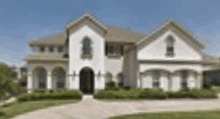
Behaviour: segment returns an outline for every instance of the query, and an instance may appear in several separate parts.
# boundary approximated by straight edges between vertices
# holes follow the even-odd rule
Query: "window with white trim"
[[[117,45],[113,44],[107,44],[106,47],[106,55],[109,56],[113,56],[114,55],[119,56],[123,55],[123,46],[121,45],[115,44]]]
[[[166,56],[173,57],[174,55],[174,44],[175,40],[174,40],[173,36],[169,35],[167,38],[167,43],[166,52]]]
[[[82,55],[91,55],[92,53],[92,49],[91,44],[92,44],[91,40],[87,37],[83,39],[82,53]]]
[[[187,82],[188,72],[186,71],[182,71],[181,74],[181,86],[182,90],[183,88],[187,88]]]
[[[161,74],[160,71],[153,71],[153,88],[160,88],[160,78]]]

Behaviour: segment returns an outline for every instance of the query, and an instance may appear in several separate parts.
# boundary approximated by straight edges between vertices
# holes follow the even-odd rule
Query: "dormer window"
[[[44,52],[45,51],[45,47],[44,46],[40,46],[40,52]]]
[[[174,55],[174,40],[173,36],[168,36],[167,39],[167,43],[166,56],[173,57]]]
[[[53,52],[54,51],[54,47],[53,46],[49,46],[49,52]]]
[[[85,58],[91,58],[92,54],[92,45],[91,47],[92,41],[87,37],[83,39],[82,48],[82,57]]]

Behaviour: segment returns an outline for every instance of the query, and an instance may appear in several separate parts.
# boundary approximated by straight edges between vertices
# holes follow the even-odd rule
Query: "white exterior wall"
[[[177,73],[173,74],[172,80],[172,84],[171,91],[177,91],[181,89],[181,73],[179,72],[175,72]]]
[[[202,66],[198,64],[161,64],[153,63],[155,64],[151,63],[147,63],[145,64],[140,64],[139,67],[139,72],[144,72],[148,70],[157,69],[162,69],[166,71],[168,71],[172,73],[174,73],[176,71],[185,69],[186,70],[192,70],[198,72],[202,72],[203,70]]]
[[[153,79],[152,78],[152,74],[153,76],[152,72],[146,72],[146,73],[142,75],[142,85],[141,83],[142,87],[143,88],[152,88]]]
[[[196,88],[196,73],[191,71],[189,72],[188,73],[188,78],[187,82],[188,84],[188,88],[192,88],[190,89],[195,88]]]
[[[112,78],[113,81],[118,82],[117,76],[119,73],[123,73],[123,68],[122,70],[123,66],[123,57],[117,58],[111,58],[105,57],[105,70],[106,72],[110,72],[111,73],[113,77]]]
[[[38,81],[33,72],[35,68],[40,67],[44,68],[45,69],[47,74],[46,79],[46,88],[48,89],[52,89],[52,81],[53,83],[52,75],[51,75],[53,70],[58,67],[60,67],[64,69],[67,76],[68,73],[68,64],[67,62],[59,63],[54,63],[41,61],[40,63],[40,61],[36,63],[28,63],[28,85],[27,83],[28,87],[28,90],[30,90],[38,88]],[[68,89],[69,89],[69,87],[66,83],[65,87]],[[66,75],[66,82],[69,82],[67,77]]]
[[[168,73],[166,72],[161,71],[160,85],[160,88],[164,90],[164,91],[168,91]]]
[[[104,80],[104,78],[100,78],[98,81],[96,74],[97,75],[100,71],[103,76],[105,73],[105,55],[104,53],[105,39],[97,33],[92,29],[86,25],[83,26],[72,34],[70,34],[69,39],[69,74],[72,75],[74,71],[76,74],[76,76],[71,76],[70,79],[70,88],[73,89],[79,89],[79,74],[82,68],[86,67],[90,67],[94,72],[95,78],[94,85],[95,83],[95,89],[103,89],[105,85]],[[90,59],[83,59],[81,58],[82,50],[82,41],[84,37],[89,37],[92,42],[92,50],[93,48],[92,54],[92,58]]]
[[[200,61],[202,57],[201,57],[199,53],[197,52],[192,48],[183,40],[172,32],[170,31],[168,31],[166,32],[158,38],[145,47],[139,50],[137,54],[138,54],[137,56],[138,60],[154,59],[163,60],[177,60],[175,61],[182,60],[189,60]],[[166,54],[166,45],[167,47],[166,38],[170,35],[172,35],[173,36],[175,40],[174,45],[174,57],[167,57]]]

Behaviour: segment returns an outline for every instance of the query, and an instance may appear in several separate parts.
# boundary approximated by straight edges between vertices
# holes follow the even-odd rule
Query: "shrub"
[[[190,96],[190,92],[182,91],[178,91],[180,92],[167,92],[167,97],[170,98],[189,98]]]
[[[113,81],[112,81],[108,83],[107,82],[105,90],[120,90],[120,87],[117,87],[115,82]]]
[[[139,97],[143,99],[166,99],[167,97],[166,93],[161,90],[157,89],[146,89],[142,91],[141,92]]]
[[[201,90],[193,90],[191,93],[190,97],[193,98],[218,98],[217,93],[213,90],[209,90],[203,89]]]
[[[190,92],[192,90],[189,88],[184,88],[179,91],[187,92]]]
[[[45,93],[46,91],[47,90],[39,89],[37,90],[33,90],[33,93]]]
[[[101,99],[112,99],[116,98],[116,97],[113,91],[112,91],[101,90],[97,92],[94,96],[94,98]]]
[[[21,102],[25,101],[29,101],[30,100],[30,96],[32,95],[28,94],[21,94],[23,95],[19,95],[17,99],[17,100]]]
[[[80,91],[74,90],[64,90],[62,91],[50,91],[43,93],[41,92],[40,94],[39,92],[37,93],[23,94],[18,97],[18,101],[22,102],[23,101],[32,101],[41,100],[45,100],[50,99],[48,100],[59,99],[81,99],[82,97],[82,93]]]

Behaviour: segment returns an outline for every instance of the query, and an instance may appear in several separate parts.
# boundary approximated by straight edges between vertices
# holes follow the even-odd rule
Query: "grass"
[[[48,107],[61,105],[71,103],[75,103],[79,101],[80,100],[48,100],[44,101],[36,101],[24,102],[20,103],[22,102],[16,102],[4,105],[1,107],[0,108],[0,119],[7,119],[21,114],[35,110],[44,108]]]
[[[109,118],[112,119],[220,119],[220,111],[199,111],[197,112],[172,112],[166,113],[168,112],[164,113],[155,113],[139,114],[129,115],[114,117]]]
[[[220,86],[216,87],[213,87],[213,91],[214,90],[218,93],[220,93]]]

